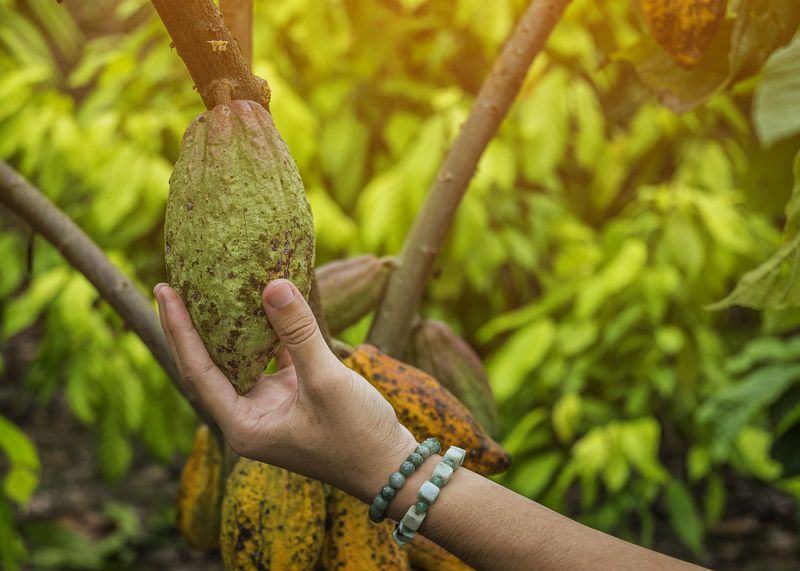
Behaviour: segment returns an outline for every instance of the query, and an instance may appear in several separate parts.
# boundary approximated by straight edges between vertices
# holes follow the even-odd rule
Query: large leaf
[[[689,490],[683,482],[674,479],[669,482],[665,491],[665,501],[671,527],[676,534],[686,546],[690,548],[695,555],[699,555],[703,552],[704,530],[703,521],[699,513],[694,500]]]
[[[779,140],[800,132],[800,34],[789,45],[772,53],[764,68],[761,82],[754,95],[753,120],[756,132],[763,145],[769,145]]]
[[[794,170],[795,174],[795,187],[792,197],[787,205],[787,224],[784,232],[788,240],[772,257],[758,267],[743,276],[732,293],[725,298],[706,307],[711,310],[723,309],[735,305],[759,309],[781,310],[800,307],[800,234],[797,230],[800,201],[800,153],[795,160]]]

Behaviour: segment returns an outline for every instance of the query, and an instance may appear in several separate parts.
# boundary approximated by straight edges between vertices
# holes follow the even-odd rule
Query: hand
[[[153,289],[159,305],[160,319],[172,353],[184,382],[218,424],[232,449],[240,455],[291,470],[333,485],[368,503],[388,477],[414,448],[416,439],[399,422],[390,404],[362,377],[342,364],[326,345],[310,308],[295,286],[287,280],[279,279],[267,284],[262,297],[264,309],[283,346],[277,373],[262,376],[249,393],[240,396],[209,356],[180,297],[165,284],[159,284]]]

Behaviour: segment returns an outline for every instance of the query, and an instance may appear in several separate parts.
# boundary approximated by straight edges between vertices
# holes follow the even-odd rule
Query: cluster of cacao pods
[[[261,302],[262,291],[269,281],[281,277],[290,279],[307,298],[314,278],[314,234],[310,208],[296,166],[269,113],[254,101],[231,101],[202,114],[188,127],[170,183],[165,226],[167,275],[170,282],[184,300],[195,325],[213,360],[240,393],[247,393],[277,351],[277,337],[265,317]],[[402,551],[391,538],[392,524],[370,525],[364,505],[340,491],[283,469],[240,458],[226,479],[220,448],[206,427],[201,427],[181,477],[178,499],[178,527],[191,545],[199,549],[221,548],[226,569],[411,569],[469,569],[466,565],[436,545],[421,539]],[[497,421],[485,372],[473,351],[442,323],[427,321],[415,328],[413,359],[426,372],[386,356],[370,345],[361,345],[344,359],[345,364],[365,377],[393,405],[400,421],[419,439],[436,436],[444,446],[456,445],[469,449],[465,467],[486,475],[506,470],[511,459],[490,436]],[[392,260],[363,256],[322,266],[315,273],[327,321],[333,333],[345,329],[373,310],[382,294]]]

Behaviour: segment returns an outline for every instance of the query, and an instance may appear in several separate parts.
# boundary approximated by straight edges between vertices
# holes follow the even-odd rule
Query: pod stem
[[[533,0],[507,42],[480,90],[467,119],[445,158],[405,241],[397,266],[389,277],[386,292],[377,311],[368,338],[369,342],[397,359],[403,358],[410,334],[413,320],[435,260],[454,218],[458,206],[476,170],[480,158],[511,106],[523,83],[528,70],[571,0]]]

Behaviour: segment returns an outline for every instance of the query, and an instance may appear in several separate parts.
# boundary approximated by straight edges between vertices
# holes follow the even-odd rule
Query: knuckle
[[[316,333],[317,327],[316,320],[310,312],[304,312],[295,316],[280,328],[280,333],[284,343],[294,346],[299,346],[304,344],[313,338]]]

